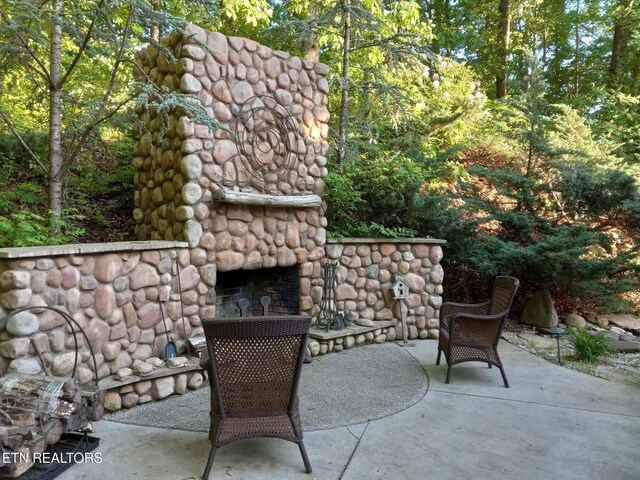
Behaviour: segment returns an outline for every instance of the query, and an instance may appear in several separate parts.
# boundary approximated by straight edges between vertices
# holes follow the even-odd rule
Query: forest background
[[[0,0],[0,247],[128,240],[133,235],[133,146],[136,136],[136,109],[190,108],[197,119],[206,120],[189,99],[132,80],[134,52],[189,22],[230,35],[252,38],[271,47],[330,65],[331,150],[326,188],[328,234],[334,237],[433,237],[445,239],[446,299],[471,300],[485,296],[486,279],[498,274],[512,274],[523,282],[518,309],[534,289],[550,288],[559,311],[585,313],[639,311],[640,301],[640,7],[635,0],[434,0],[430,1],[334,0],[198,0],[184,3],[177,0]]]

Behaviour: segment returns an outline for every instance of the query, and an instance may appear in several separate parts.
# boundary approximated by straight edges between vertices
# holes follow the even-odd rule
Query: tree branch
[[[47,168],[28,145],[17,130],[9,118],[1,108],[0,111],[0,115],[6,124],[13,134],[36,163],[42,168],[45,173],[47,172]]]
[[[64,84],[69,76],[72,72],[84,53],[90,40],[92,36],[98,12],[104,4],[104,0],[100,0],[99,4],[94,8],[96,8],[90,24],[86,34],[80,47],[71,63],[67,69],[65,73],[60,82],[60,87]]]
[[[117,75],[118,71],[123,59],[126,45],[127,38],[130,26],[133,12],[130,8],[127,18],[122,34],[122,39],[111,74],[111,77],[107,88],[103,97],[103,100],[106,101],[110,97]]]
[[[71,165],[78,156],[84,144],[94,129],[101,123],[107,120],[117,113],[121,108],[136,97],[139,93],[135,93],[120,102],[113,108],[111,110],[101,117],[96,118],[90,122],[90,124],[86,127],[72,152],[65,160],[65,165]]]
[[[28,53],[33,60],[40,68],[40,70],[34,67],[33,69],[50,85],[52,84],[52,80],[46,67],[37,57],[34,52],[30,47],[27,41],[21,37],[20,33],[14,32],[14,34]],[[7,16],[3,10],[0,10],[0,15],[5,21],[9,22],[10,20]]]
[[[402,39],[406,37],[411,38],[416,36],[408,33],[397,33],[390,36],[366,43],[357,46],[349,49],[350,53],[357,50],[383,45],[388,43],[394,41]]]

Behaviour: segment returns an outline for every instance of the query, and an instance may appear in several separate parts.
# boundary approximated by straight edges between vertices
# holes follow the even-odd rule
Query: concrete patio
[[[218,450],[210,478],[251,479],[438,479],[617,479],[640,479],[640,389],[616,384],[551,364],[506,342],[499,347],[512,388],[504,389],[498,369],[489,369],[475,362],[453,367],[451,385],[445,385],[446,366],[435,367],[437,342],[428,340],[396,345],[408,352],[407,361],[420,363],[430,378],[429,391],[412,406],[383,418],[349,426],[305,432],[305,443],[314,471],[306,475],[296,444],[274,439],[247,440],[228,445]],[[201,478],[210,446],[206,433],[155,428],[102,421],[96,424],[95,435],[101,439],[97,450],[102,456],[102,463],[75,464],[58,478],[62,480],[102,478],[184,480]],[[349,351],[334,355],[350,355]]]

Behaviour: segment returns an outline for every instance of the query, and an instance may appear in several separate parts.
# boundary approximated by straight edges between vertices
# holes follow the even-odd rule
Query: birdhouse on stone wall
[[[392,297],[395,299],[401,299],[409,297],[409,286],[405,283],[403,275],[399,273],[395,275],[395,280],[392,286]]]

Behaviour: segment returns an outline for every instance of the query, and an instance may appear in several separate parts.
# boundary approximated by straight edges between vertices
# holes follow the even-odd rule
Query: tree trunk
[[[580,57],[580,9],[581,5],[580,0],[577,0],[576,7],[575,31],[574,36],[575,36],[574,43],[574,89],[573,93],[576,97],[579,93],[580,89],[580,79],[579,77],[580,71],[579,65]]]
[[[499,11],[500,25],[498,39],[498,60],[496,80],[496,98],[502,98],[506,95],[507,73],[508,51],[510,40],[510,0],[500,0],[499,7]]]
[[[311,31],[307,49],[305,53],[305,59],[315,62],[320,62],[320,53],[318,37],[318,26],[317,24],[319,16],[319,9],[316,2],[312,1],[310,6],[309,13],[309,20],[311,27]]]
[[[340,110],[340,120],[338,144],[338,161],[341,165],[344,162],[346,154],[346,131],[348,124],[349,77],[349,72],[351,24],[351,14],[350,10],[351,0],[342,0],[342,7],[344,15],[344,38],[342,66],[342,73],[341,84],[342,92]]]
[[[621,82],[621,78],[626,72],[628,65],[628,45],[630,37],[630,31],[629,27],[630,19],[630,0],[618,0],[616,3],[615,21],[610,63],[608,71],[609,79],[609,86],[615,88],[619,86]]]
[[[62,32],[63,0],[54,0],[51,30],[50,65],[50,73],[49,98],[50,102],[49,115],[49,193],[50,225],[51,235],[55,236],[59,233],[62,210],[63,178],[63,167],[61,129],[61,115],[62,101],[61,78]]]
[[[448,30],[449,26],[449,19],[450,15],[449,10],[449,0],[435,0],[430,4],[431,12],[431,17],[434,22],[436,31],[441,32]],[[434,53],[445,55],[446,52],[436,34],[432,41],[432,49]]]
[[[547,46],[548,48],[547,41],[547,27],[545,26],[543,27],[542,40],[542,57],[541,61],[542,63],[544,68],[546,69],[547,65]]]
[[[159,26],[155,21],[151,26],[151,38],[156,41],[159,41],[160,37],[160,30]],[[156,12],[160,10],[160,0],[151,0],[150,2],[153,8]]]

